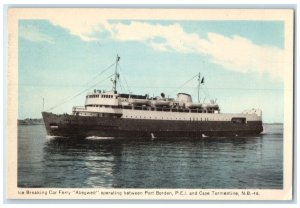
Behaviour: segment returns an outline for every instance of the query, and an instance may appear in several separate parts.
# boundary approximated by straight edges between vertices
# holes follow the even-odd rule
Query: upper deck
[[[111,117],[117,117],[129,119],[176,120],[189,121],[226,121],[237,120],[240,122],[254,121],[261,120],[261,111],[257,109],[252,109],[239,114],[228,114],[220,113],[219,106],[215,103],[194,103],[190,95],[185,93],[178,93],[176,99],[170,98],[166,98],[163,93],[159,96],[150,98],[146,95],[119,94],[115,91],[103,92],[94,90],[94,93],[89,93],[86,97],[85,106],[77,107],[73,107],[73,115],[86,116]]]
[[[86,110],[91,109],[95,110],[103,107],[109,109],[109,108],[114,109],[146,110],[155,111],[174,112],[197,113],[219,113],[220,111],[219,106],[215,103],[193,103],[192,99],[190,95],[185,93],[178,93],[176,99],[172,98],[166,98],[163,93],[159,96],[149,98],[148,95],[119,94],[116,91],[102,92],[99,90],[94,90],[94,93],[88,93],[86,97],[85,106],[84,106]],[[76,111],[76,107],[73,111]]]

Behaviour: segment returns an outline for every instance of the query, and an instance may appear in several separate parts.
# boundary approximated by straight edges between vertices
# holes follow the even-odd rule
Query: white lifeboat
[[[151,103],[152,106],[170,106],[171,102],[172,101],[160,100],[152,100]]]
[[[199,108],[203,105],[200,103],[186,103],[186,107],[191,108]]]
[[[129,103],[133,104],[142,105],[148,105],[149,103],[149,101],[145,99],[129,99]]]
[[[218,108],[219,107],[218,104],[208,104],[208,107],[213,108]]]
[[[205,108],[210,107],[208,105],[210,104],[204,103],[203,102],[202,107]]]
[[[218,104],[217,104],[203,103],[202,106],[204,108],[218,108],[219,107]]]

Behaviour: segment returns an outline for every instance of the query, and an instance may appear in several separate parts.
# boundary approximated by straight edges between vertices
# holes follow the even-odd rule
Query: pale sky
[[[185,92],[191,94],[195,102],[197,99],[197,80],[195,79],[182,88],[174,91],[181,85],[199,72],[205,77],[205,84],[200,92],[201,100],[216,99],[223,113],[239,113],[246,109],[257,108],[263,109],[263,122],[283,122],[283,108],[284,88],[283,84],[284,62],[284,23],[279,21],[187,21],[103,20],[99,20],[95,17],[79,18],[74,21],[66,21],[67,18],[58,17],[50,20],[19,20],[19,118],[40,118],[43,105],[43,97],[45,101],[45,110],[65,99],[73,96],[104,79],[115,71],[113,67],[100,76],[94,77],[114,62],[117,54],[121,57],[120,61],[121,85],[117,90],[127,93],[126,82],[129,86],[131,93],[138,94],[160,95],[163,91],[167,96],[175,97],[178,92]],[[85,105],[85,93],[56,108],[51,112],[58,113],[71,113],[73,106]],[[112,82],[108,80],[96,85],[96,89],[107,90],[112,90]]]

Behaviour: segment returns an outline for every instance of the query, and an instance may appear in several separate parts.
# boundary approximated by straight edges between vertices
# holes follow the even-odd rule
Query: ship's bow
[[[49,112],[42,112],[42,115],[45,126],[47,133],[47,135],[52,136],[62,136],[58,128],[60,123],[62,123],[63,117]]]

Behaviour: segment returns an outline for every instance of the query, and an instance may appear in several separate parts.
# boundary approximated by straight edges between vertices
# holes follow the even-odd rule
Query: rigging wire
[[[45,111],[49,111],[54,109],[65,103],[70,101],[77,97],[88,90],[96,86],[100,83],[105,81],[110,78],[114,76],[114,74],[112,74],[110,75],[104,79],[89,87],[81,91],[75,95],[71,97],[68,99],[66,99],[63,101],[50,108],[47,110]]]
[[[118,83],[120,87],[121,91],[123,91],[122,82],[121,84],[121,80],[120,78]]]
[[[209,101],[211,99],[206,87],[203,87],[201,91],[200,89],[200,93],[202,93],[203,97],[203,101],[201,102],[203,102],[208,99]]]
[[[125,76],[123,79],[124,79],[127,89],[127,90],[130,95],[131,91],[128,84],[127,83]]]
[[[128,92],[131,93],[131,91],[128,84],[126,79],[124,74],[123,76],[120,76],[124,79]],[[118,62],[119,69],[123,70],[120,64]]]
[[[96,78],[97,77],[101,75],[116,64],[115,62],[109,66],[94,76],[90,81],[86,82],[85,86],[86,85],[87,85],[91,82],[95,80]]]
[[[205,86],[204,87],[204,93],[206,97],[210,100],[211,98],[208,88]]]
[[[122,92],[123,90],[123,89],[120,77],[120,66],[118,62],[117,61],[117,66],[119,70],[118,75],[117,77],[119,86]]]
[[[89,84],[93,81],[99,76],[101,75],[116,64],[115,61],[114,63],[107,67],[103,70],[97,74],[91,79],[82,86],[84,86]],[[69,101],[73,99],[74,96],[70,97],[68,97],[62,100],[62,101],[48,109],[47,111],[51,110]],[[85,91],[88,89],[83,90]],[[98,81],[97,84],[99,83]],[[80,94],[82,94],[81,92]]]
[[[180,89],[184,86],[189,82],[193,80],[194,78],[198,77],[198,72],[197,74],[183,84],[169,93],[167,94],[171,94],[176,91]]]

